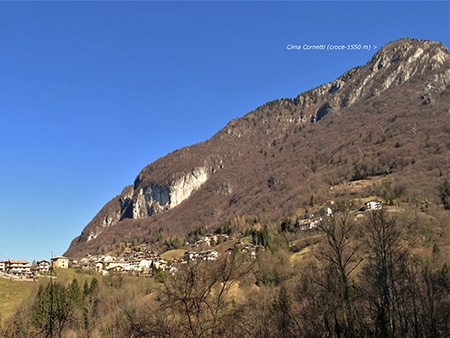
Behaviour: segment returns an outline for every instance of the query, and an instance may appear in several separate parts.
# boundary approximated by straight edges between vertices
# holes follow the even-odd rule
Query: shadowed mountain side
[[[262,220],[275,221],[282,217],[293,215],[298,208],[307,206],[312,195],[319,201],[327,201],[330,186],[354,179],[383,175],[391,177],[409,200],[417,202],[439,203],[439,188],[449,175],[450,118],[450,53],[446,47],[437,42],[401,39],[384,46],[365,66],[352,69],[336,80],[299,95],[293,99],[283,99],[269,102],[242,117],[232,121],[209,140],[171,153],[147,166],[139,173],[133,185],[125,188],[123,192],[108,203],[73,241],[66,254],[71,256],[108,250],[114,238],[135,238],[148,243],[155,243],[171,236],[182,236],[201,224],[210,229],[237,216],[257,217]]]

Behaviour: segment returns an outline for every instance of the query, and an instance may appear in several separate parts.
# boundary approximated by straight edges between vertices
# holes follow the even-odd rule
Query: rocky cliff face
[[[152,181],[148,182],[141,173],[136,179],[134,186],[129,186],[124,189],[122,193],[106,205],[86,228],[80,236],[80,240],[85,241],[89,241],[96,238],[104,229],[113,225],[124,219],[141,219],[149,217],[157,213],[174,208],[188,198],[191,194],[202,186],[207,180],[212,169],[213,168],[197,167],[185,174],[178,174],[176,179],[167,184],[156,183]]]
[[[334,81],[301,94],[291,101],[282,102],[287,105],[292,104],[296,107],[295,111],[301,113],[297,116],[282,114],[272,117],[280,121],[292,122],[301,124],[307,121],[316,122],[331,112],[337,113],[340,109],[349,107],[358,102],[373,97],[378,97],[386,90],[403,84],[416,76],[421,78],[426,77],[424,92],[432,96],[431,91],[438,95],[447,88],[450,80],[450,70],[448,66],[449,56],[448,49],[441,44],[433,41],[425,41],[406,39],[401,39],[391,43],[379,50],[365,66],[356,67],[348,71]],[[258,110],[250,116],[258,116]],[[237,132],[229,130],[230,135]],[[431,76],[435,71],[439,71]]]
[[[445,159],[449,149],[449,123],[450,51],[438,42],[402,39],[390,43],[378,51],[366,65],[351,69],[334,81],[301,94],[292,99],[282,99],[266,103],[243,117],[232,121],[208,141],[178,150],[145,167],[138,175],[133,185],[127,187],[101,210],[74,241],[66,254],[99,250],[100,245],[109,242],[112,236],[135,235],[150,238],[151,229],[158,227],[171,232],[187,231],[197,225],[215,225],[237,215],[266,215],[268,219],[279,217],[281,212],[287,213],[299,203],[306,194],[308,198],[316,190],[318,174],[322,181],[344,180],[352,177],[354,168],[377,174],[392,174],[407,168],[411,178],[420,167],[420,158],[425,158],[439,168],[444,177],[449,172]],[[406,145],[402,148],[386,148],[389,143]],[[429,146],[434,148],[435,157],[431,158]],[[407,167],[413,160],[418,163],[413,167]]]
[[[149,217],[156,213],[176,207],[191,195],[195,191],[201,187],[201,185],[207,181],[211,169],[200,167],[194,169],[175,180],[168,185],[160,185],[152,183],[149,185],[140,184],[141,178],[138,176],[137,184],[131,201],[122,212],[122,218],[130,217],[136,219]]]

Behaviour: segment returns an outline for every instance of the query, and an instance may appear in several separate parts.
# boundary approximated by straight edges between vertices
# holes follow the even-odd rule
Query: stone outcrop
[[[132,218],[136,219],[149,217],[156,213],[176,207],[186,199],[204,183],[207,181],[210,170],[203,167],[198,167],[183,175],[168,185],[161,185],[153,183],[148,184],[138,184],[134,192],[131,203],[128,204],[126,209],[122,209],[122,218]]]
[[[156,183],[143,178],[141,173],[136,179],[135,185],[126,187],[122,193],[105,206],[87,227],[83,231],[80,237],[81,241],[89,241],[96,238],[106,228],[114,225],[120,221],[127,218],[138,219],[146,218],[160,212],[174,208],[188,198],[207,181],[212,169],[204,167],[197,167],[186,173],[178,173],[178,178],[166,185]]]

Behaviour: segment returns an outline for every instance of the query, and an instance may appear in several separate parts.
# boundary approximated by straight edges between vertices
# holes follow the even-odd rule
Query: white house
[[[31,273],[31,267],[29,266],[29,262],[25,260],[8,260],[6,264],[7,273],[12,275],[23,276]]]
[[[372,200],[368,202],[367,202],[364,204],[365,208],[366,211],[373,210],[378,210],[382,209],[382,202],[377,200]]]
[[[38,270],[41,272],[49,272],[49,271],[51,264],[50,262],[43,259],[44,260],[37,261]]]
[[[139,272],[148,272],[151,267],[152,261],[153,260],[141,258],[139,259],[138,259],[127,261],[129,264],[131,270]]]
[[[139,264],[139,271],[144,272],[148,272],[151,268],[152,264],[152,260],[151,259],[147,259],[143,258],[138,260]]]
[[[100,262],[97,262],[95,265],[95,271],[98,272],[102,273],[103,269],[103,266],[104,264]]]

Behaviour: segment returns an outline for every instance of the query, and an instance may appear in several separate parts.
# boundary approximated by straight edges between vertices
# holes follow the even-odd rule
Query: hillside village
[[[23,260],[15,260],[9,259],[4,261],[0,261],[0,277],[19,278],[32,280],[41,275],[50,274],[52,270],[59,268],[64,269],[69,268],[97,272],[103,275],[121,273],[126,273],[153,274],[157,271],[167,271],[172,273],[177,271],[178,264],[182,264],[188,261],[211,260],[216,260],[219,254],[216,249],[197,250],[193,251],[189,250],[185,252],[182,258],[175,258],[170,260],[164,259],[154,251],[150,251],[145,248],[141,251],[133,252],[129,251],[120,256],[115,257],[108,255],[89,255],[79,259],[60,256],[53,257],[50,261],[43,259],[38,261],[31,265],[29,261]],[[201,238],[195,243],[194,247],[199,248],[208,248],[211,244],[211,240],[217,240],[217,236],[212,235],[208,235]],[[238,242],[238,247],[244,252],[248,252],[250,256],[255,257],[256,247],[245,245]]]
[[[182,259],[175,258],[170,260],[164,259],[155,252],[145,249],[137,252],[127,252],[121,256],[115,257],[108,255],[88,255],[80,259],[69,258],[62,256],[53,257],[50,261],[44,259],[37,261],[35,265],[30,265],[30,262],[25,260],[15,260],[9,259],[4,261],[0,261],[0,277],[16,278],[23,279],[34,280],[40,275],[46,275],[51,273],[55,269],[65,269],[69,268],[94,272],[104,275],[110,275],[118,273],[133,273],[153,275],[158,271],[166,271],[172,273],[176,272],[178,264],[183,264],[188,261],[211,260],[216,260],[219,254],[216,249],[210,249],[199,251],[186,251]],[[244,245],[237,246],[244,252],[248,252],[251,257],[255,257],[256,247]],[[204,247],[209,247],[210,241],[214,236],[209,235],[200,239],[196,244],[200,244]]]
[[[153,274],[157,271],[167,271],[172,273],[177,271],[177,265],[188,261],[207,260],[215,260],[218,256],[218,250],[208,250],[195,252],[187,251],[182,259],[165,260],[153,251],[146,251],[115,257],[108,255],[97,256],[93,255],[89,255],[80,259],[74,259],[62,256],[54,257],[49,261],[43,259],[36,262],[36,265],[30,265],[30,262],[25,260],[15,260],[9,259],[5,261],[0,261],[0,277],[16,278],[33,280],[40,275],[50,274],[53,269],[61,268],[63,269],[70,268],[97,272],[103,275],[119,273],[128,273]]]
[[[117,256],[107,255],[87,255],[81,258],[72,258],[61,256],[52,257],[49,261],[44,259],[36,261],[32,266],[29,261],[8,259],[0,262],[0,277],[36,280],[38,276],[51,274],[54,269],[65,269],[69,268],[99,273],[103,275],[126,274],[141,274],[154,275],[160,271],[175,273],[178,269],[179,264],[185,264],[189,261],[212,261],[218,259],[219,251],[213,248],[214,244],[232,239],[226,234],[206,234],[195,241],[189,250],[185,251],[182,257],[175,257],[171,259],[163,259],[160,255],[144,246],[138,250],[137,249],[126,251],[121,255]],[[241,241],[242,234],[236,238],[235,246],[226,250],[225,254],[236,249],[252,258],[256,258],[257,250],[264,250],[264,247],[258,244],[249,244]],[[323,221],[323,217],[315,217],[313,213],[311,217],[298,219],[295,226],[301,231],[314,230]],[[378,200],[370,200],[364,204],[364,211],[378,210],[382,209],[382,202]],[[324,212],[324,218],[332,215],[332,209],[327,207]]]

